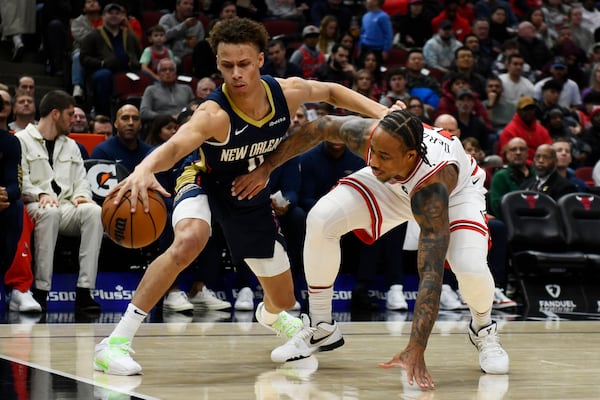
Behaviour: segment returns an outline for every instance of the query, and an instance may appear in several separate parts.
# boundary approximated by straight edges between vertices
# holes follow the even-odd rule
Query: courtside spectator
[[[3,278],[4,285],[10,292],[9,310],[20,312],[41,312],[41,305],[34,299],[30,289],[33,282],[33,274],[31,266],[31,253],[30,246],[33,224],[24,211],[24,206],[21,196],[21,148],[18,139],[8,132],[5,126],[0,129],[0,177],[0,227],[0,274]],[[0,112],[9,105],[0,104]]]
[[[80,151],[74,140],[68,138],[74,103],[73,98],[63,91],[56,90],[48,93],[42,98],[40,105],[40,120],[36,128],[32,123],[16,134],[22,144],[23,196],[28,213],[35,223],[34,234],[35,285],[34,298],[45,310],[47,297],[52,285],[55,246],[59,234],[70,236],[80,236],[79,259],[79,269],[74,310],[84,312],[100,312],[100,306],[92,299],[90,290],[95,287],[99,255],[103,232],[100,206],[94,202]]]
[[[88,122],[87,117],[85,112],[82,108],[78,107],[74,107],[74,112],[71,121],[71,133],[85,133],[89,132],[88,126]]]
[[[96,115],[94,119],[90,123],[90,127],[89,131],[93,133],[100,134],[104,135],[106,139],[107,139],[113,136],[113,125],[109,117],[102,115]]]
[[[500,203],[503,196],[507,193],[526,188],[535,178],[535,173],[533,168],[527,164],[528,145],[523,138],[515,137],[508,141],[508,142],[502,150],[506,165],[495,172],[492,178],[489,193],[489,197],[490,213],[499,219],[502,219],[500,208]]]
[[[17,132],[26,128],[29,123],[38,124],[35,119],[36,109],[33,96],[25,92],[16,91],[17,92],[14,98],[13,113],[13,121],[8,126],[11,131]]]

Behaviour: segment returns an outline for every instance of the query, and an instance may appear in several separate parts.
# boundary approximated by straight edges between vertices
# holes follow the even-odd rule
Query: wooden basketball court
[[[465,334],[468,321],[464,318],[459,321],[437,321],[425,356],[437,386],[435,391],[425,392],[409,387],[400,369],[385,370],[377,368],[378,363],[387,360],[407,344],[411,323],[407,321],[365,322],[341,322],[346,345],[332,352],[318,354],[305,360],[281,365],[271,363],[269,351],[283,341],[256,323],[193,322],[189,323],[147,323],[142,326],[133,344],[136,359],[143,367],[143,376],[122,377],[93,372],[92,361],[94,345],[113,330],[113,324],[64,324],[0,325],[0,363],[2,375],[1,399],[8,400],[14,398],[5,394],[10,387],[18,388],[24,378],[31,399],[254,399],[432,399],[600,399],[600,323],[596,321],[547,320],[543,321],[499,321],[502,341],[511,358],[510,375],[496,376],[483,374],[478,368],[477,353]]]

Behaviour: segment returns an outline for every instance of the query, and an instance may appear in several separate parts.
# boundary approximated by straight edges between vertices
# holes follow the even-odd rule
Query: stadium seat
[[[593,171],[593,167],[589,166],[586,166],[582,167],[578,167],[575,171],[575,176],[580,179],[584,181],[585,184],[589,187],[594,186],[595,184],[592,175]]]
[[[148,29],[155,25],[157,25],[160,19],[164,13],[160,11],[156,10],[146,9],[142,15],[142,19],[141,23],[144,35],[147,35]]]
[[[388,57],[385,63],[388,68],[391,69],[398,66],[405,66],[407,60],[407,56],[408,52],[404,49],[398,48],[392,48],[388,53]]]
[[[279,19],[267,19],[262,22],[271,38],[273,38],[280,36],[289,37],[294,37],[299,36],[300,32],[299,26],[297,22],[291,20]]]
[[[432,68],[428,68],[430,72],[430,75],[439,82],[440,82],[440,85],[444,80],[444,78],[445,72],[437,68],[431,67]]]
[[[512,265],[519,274],[540,273],[565,273],[572,269],[586,267],[586,256],[581,252],[568,250],[566,237],[557,203],[550,197],[543,193],[531,191],[514,191],[504,195],[500,203],[503,219],[507,227],[509,250],[509,255]]]
[[[208,36],[208,31],[209,33],[211,20],[208,16],[204,15],[198,15],[198,18],[203,25],[205,33],[205,36]]]
[[[189,55],[185,55],[182,59],[181,66],[178,71],[182,74],[186,75],[190,75],[194,72],[193,58],[192,54],[187,54]]]
[[[133,97],[137,97],[141,98],[146,87],[153,84],[153,80],[149,75],[139,72],[141,73],[135,74],[140,78],[136,80],[131,79],[124,73],[118,73],[114,74],[114,88],[113,92],[116,102],[120,104]]]
[[[584,274],[587,270],[588,260],[583,252],[568,250],[558,204],[546,194],[532,191],[516,191],[505,194],[501,201],[502,216],[507,228],[509,265],[513,270],[525,304],[524,315],[527,315],[530,310],[543,309],[539,301],[549,294],[554,300],[561,294],[580,293]]]
[[[589,193],[573,193],[562,196],[559,200],[558,205],[565,227],[566,241],[569,249],[584,252],[590,264],[594,266],[600,266],[600,236],[598,229],[600,226],[600,196]]]
[[[89,154],[91,154],[95,146],[104,141],[105,140],[105,136],[101,134],[87,133],[70,133],[68,136],[72,139],[83,145],[85,147]]]

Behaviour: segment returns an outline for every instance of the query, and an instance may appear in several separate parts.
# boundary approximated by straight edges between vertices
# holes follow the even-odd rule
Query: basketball
[[[161,234],[166,224],[167,214],[166,206],[162,198],[158,192],[148,189],[149,210],[148,214],[144,211],[141,198],[138,195],[138,199],[135,213],[131,213],[131,192],[129,191],[123,196],[119,204],[114,204],[113,200],[116,193],[106,198],[103,203],[101,216],[104,229],[108,236],[116,243],[127,248],[140,248],[148,245],[155,241]]]

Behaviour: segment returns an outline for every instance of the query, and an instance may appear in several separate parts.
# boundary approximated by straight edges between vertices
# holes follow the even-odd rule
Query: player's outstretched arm
[[[294,130],[280,144],[275,151],[269,154],[261,165],[248,174],[236,178],[232,184],[232,195],[238,197],[238,199],[251,198],[261,191],[267,185],[269,177],[273,170],[280,166],[288,160],[312,148],[323,140],[339,143],[346,143],[351,150],[364,158],[366,153],[366,148],[370,131],[369,127],[374,126],[376,120],[353,116],[326,116],[320,118]]]
[[[139,164],[129,176],[110,191],[109,196],[117,191],[114,201],[117,205],[125,193],[130,190],[132,211],[135,212],[138,196],[141,200],[145,211],[148,212],[149,206],[147,189],[153,189],[168,197],[170,196],[169,192],[163,188],[155,177],[154,174],[168,169],[181,159],[198,147],[210,137],[206,132],[213,132],[212,136],[217,136],[227,131],[229,124],[226,115],[221,109],[212,104],[203,104],[196,111],[188,122],[182,125],[173,137],[153,151]]]
[[[439,176],[434,178],[432,182],[419,190],[412,196],[411,205],[413,214],[421,229],[418,248],[418,269],[420,281],[414,311],[414,315],[409,343],[403,351],[397,354],[389,361],[380,365],[383,369],[398,366],[406,370],[409,384],[415,382],[422,389],[432,389],[434,385],[433,380],[426,366],[424,356],[425,349],[439,310],[439,302],[443,277],[444,263],[450,237],[448,208],[450,188],[454,187],[457,171],[451,167],[440,171]]]

